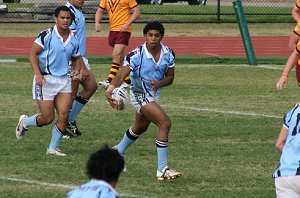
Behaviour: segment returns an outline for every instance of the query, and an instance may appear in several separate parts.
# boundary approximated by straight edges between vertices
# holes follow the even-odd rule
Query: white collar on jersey
[[[146,45],[146,41],[143,45],[143,48],[146,54],[147,59],[148,58],[152,58],[153,57],[149,52],[147,49]],[[161,51],[163,54],[168,53],[168,51],[166,47],[166,46],[161,43],[161,48],[162,46]]]
[[[62,42],[63,43],[68,44],[67,43],[71,40],[71,38],[74,34],[69,28],[69,34],[68,39],[64,42],[63,42],[63,38],[59,33],[57,29],[57,25],[55,25],[54,28],[55,32]]]

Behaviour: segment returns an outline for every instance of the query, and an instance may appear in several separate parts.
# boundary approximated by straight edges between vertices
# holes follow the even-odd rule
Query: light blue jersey
[[[63,43],[63,38],[59,35],[56,24],[53,28],[50,28],[41,32],[38,36],[34,42],[40,46],[43,50],[38,56],[38,63],[40,71],[44,75],[63,76],[68,73],[68,63],[71,57],[76,57],[80,56],[78,41],[77,39],[71,31],[66,41]]]
[[[129,53],[124,59],[124,66],[129,66],[131,70],[130,74],[131,84],[131,90],[134,92],[148,94],[151,96],[154,96],[151,84],[150,85],[149,80],[153,80],[158,81],[163,79],[169,68],[173,68],[175,65],[175,55],[172,49],[162,44],[161,52],[159,61],[156,63],[152,55],[148,51],[146,47],[146,42],[144,44],[138,47]],[[160,93],[160,88],[155,92],[158,97]]]
[[[293,109],[286,114],[283,120],[283,127],[286,127],[288,130],[288,134],[285,145],[284,145],[280,159],[280,163],[276,170],[274,171],[273,176],[274,177],[287,176],[291,176],[300,175],[300,122],[300,106],[298,103]]]
[[[97,180],[93,180],[93,179],[88,182],[73,190],[68,193],[66,198],[118,198],[118,194],[117,193],[111,185],[103,181]]]
[[[76,8],[68,2],[67,1],[66,5],[73,13],[75,17],[75,18],[70,26],[70,28],[75,34],[78,39],[79,43],[79,50],[81,54],[82,57],[85,57],[86,53],[86,33],[85,18],[83,14],[81,9],[78,9]]]

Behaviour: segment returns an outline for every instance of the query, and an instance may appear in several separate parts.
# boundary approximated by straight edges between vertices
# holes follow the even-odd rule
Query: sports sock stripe
[[[156,140],[156,146],[159,148],[163,148],[168,147],[168,141],[162,141]]]

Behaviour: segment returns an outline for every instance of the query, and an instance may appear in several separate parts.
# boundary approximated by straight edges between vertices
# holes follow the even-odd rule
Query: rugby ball
[[[114,89],[112,93],[112,98],[116,100],[117,102],[117,104],[116,109],[121,110],[122,110],[126,109],[130,102],[130,99],[129,94],[125,87],[118,87]]]

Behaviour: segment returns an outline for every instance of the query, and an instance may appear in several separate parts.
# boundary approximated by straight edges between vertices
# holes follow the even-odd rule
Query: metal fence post
[[[217,23],[220,24],[221,23],[220,14],[221,16],[220,7],[220,0],[218,0],[217,5]]]
[[[254,52],[250,36],[247,24],[244,13],[241,1],[239,0],[235,0],[234,2],[233,0],[233,5],[235,13],[239,27],[243,42],[245,50],[246,50],[247,58],[249,65],[257,65],[256,57]]]

